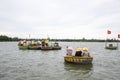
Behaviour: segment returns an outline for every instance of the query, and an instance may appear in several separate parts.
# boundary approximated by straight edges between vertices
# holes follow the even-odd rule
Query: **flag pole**
[[[107,37],[105,43],[105,47],[107,47],[107,43],[108,35],[111,34],[111,30],[107,30]]]
[[[108,35],[108,29],[107,32],[105,43],[105,49],[107,47],[107,43]]]
[[[118,48],[119,38],[120,38],[120,34],[118,34],[117,44],[117,48]]]

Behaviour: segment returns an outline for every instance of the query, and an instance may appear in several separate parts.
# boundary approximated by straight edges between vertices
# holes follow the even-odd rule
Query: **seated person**
[[[113,44],[109,44],[109,47],[113,47]]]
[[[73,50],[73,48],[71,47],[67,47],[67,54],[65,55],[70,56],[72,56]]]
[[[75,55],[76,56],[82,56],[82,48],[77,48]]]
[[[45,41],[43,39],[41,43],[42,45],[43,48],[45,45]]]
[[[47,46],[48,46],[49,41],[50,40],[46,39],[44,44]]]
[[[55,42],[55,45],[54,46],[58,47],[59,45],[59,44]]]
[[[23,41],[21,39],[18,44],[19,46],[23,46]]]
[[[83,48],[83,56],[90,56],[89,51],[88,53],[88,48]]]

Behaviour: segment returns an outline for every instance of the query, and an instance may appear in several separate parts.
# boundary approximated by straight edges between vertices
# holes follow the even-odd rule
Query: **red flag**
[[[111,34],[111,31],[109,30],[107,30],[107,34]]]
[[[118,38],[120,38],[120,34],[118,34]]]

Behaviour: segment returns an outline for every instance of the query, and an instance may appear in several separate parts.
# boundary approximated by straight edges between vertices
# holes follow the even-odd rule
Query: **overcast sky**
[[[93,38],[100,39],[105,39],[107,35],[107,30],[111,30],[113,34],[109,35],[108,36],[115,38],[117,38],[117,34],[120,33],[120,0],[0,0],[0,34],[3,34],[14,37],[16,36],[22,38],[29,38],[29,33],[31,38],[45,38],[49,36],[51,38],[71,38],[80,39],[84,37],[85,38],[89,39]]]

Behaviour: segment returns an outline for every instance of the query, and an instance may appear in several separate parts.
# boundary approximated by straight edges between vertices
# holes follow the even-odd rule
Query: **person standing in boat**
[[[35,41],[33,39],[31,43],[32,45],[33,47],[35,45]]]
[[[43,48],[45,45],[45,40],[43,38],[41,43],[42,45]]]
[[[39,39],[37,42],[38,45],[41,45],[41,41]]]
[[[88,48],[84,47],[83,50],[83,56],[90,56],[89,51],[88,53]]]
[[[45,41],[45,45],[48,46],[49,40],[47,38]]]
[[[72,56],[73,50],[73,48],[72,47],[68,47],[67,45],[67,51],[66,55],[68,56]]]
[[[76,56],[82,56],[82,48],[77,48],[75,55]]]

